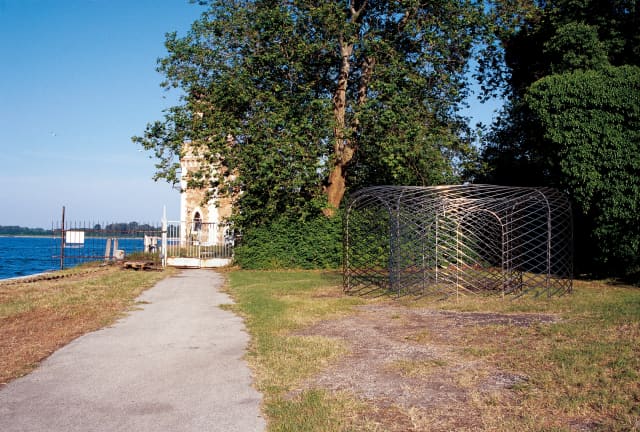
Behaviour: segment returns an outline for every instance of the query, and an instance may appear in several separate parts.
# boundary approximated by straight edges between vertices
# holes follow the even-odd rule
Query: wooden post
[[[112,238],[107,238],[106,243],[104,258],[105,262],[109,262],[111,255],[111,246]]]

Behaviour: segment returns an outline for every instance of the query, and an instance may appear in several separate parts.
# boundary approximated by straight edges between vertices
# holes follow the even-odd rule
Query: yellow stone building
[[[208,169],[212,171],[204,174],[215,175],[217,170],[223,169],[219,166],[207,167],[203,164],[202,152],[190,143],[185,143],[180,161],[181,174],[180,217],[181,222],[180,237],[181,244],[186,245],[195,244],[205,246],[233,244],[233,235],[226,220],[232,215],[232,198],[220,195],[217,189],[202,187],[191,187],[188,182],[192,176],[204,169]]]

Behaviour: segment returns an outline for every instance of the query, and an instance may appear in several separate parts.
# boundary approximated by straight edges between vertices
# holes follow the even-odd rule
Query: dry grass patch
[[[576,282],[573,294],[553,298],[468,296],[459,299],[425,298],[418,300],[363,299],[341,296],[337,277],[313,272],[239,272],[232,276],[232,291],[255,339],[250,360],[256,370],[260,389],[264,391],[271,430],[400,431],[640,431],[640,289],[603,282]],[[302,425],[295,419],[301,415],[305,419]]]
[[[341,393],[328,392],[322,389],[307,389],[301,387],[306,379],[328,368],[339,359],[347,355],[348,349],[345,342],[320,335],[300,334],[298,330],[325,319],[337,318],[349,313],[355,305],[364,304],[363,300],[355,298],[345,298],[341,293],[340,276],[336,274],[309,271],[303,272],[236,271],[229,274],[229,291],[237,303],[230,308],[241,314],[252,337],[248,360],[256,375],[256,386],[265,396],[265,410],[269,418],[269,429],[276,431],[336,431],[347,430],[358,402]]]
[[[0,283],[0,385],[29,372],[41,361],[57,349],[83,334],[100,328],[112,323],[134,305],[135,298],[143,291],[174,271],[170,270],[163,272],[140,272],[126,271],[116,267],[103,267],[84,266],[59,273],[62,277],[56,279]]]
[[[415,377],[417,376],[424,377],[435,374],[442,370],[443,367],[447,365],[446,361],[442,359],[430,359],[414,361],[404,359],[390,362],[386,366],[389,371],[398,371],[403,377]]]

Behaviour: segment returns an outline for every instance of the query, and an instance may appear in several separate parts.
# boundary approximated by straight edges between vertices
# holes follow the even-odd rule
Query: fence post
[[[163,268],[166,268],[167,264],[167,230],[168,226],[166,215],[166,205],[163,209],[162,228],[162,264]]]
[[[105,249],[104,258],[105,263],[108,263],[110,261],[111,255],[111,250],[112,238],[107,238],[106,243]]]
[[[65,237],[65,206],[63,206],[62,209],[61,233],[60,248],[61,246],[60,259],[60,270],[63,270],[64,268]]]

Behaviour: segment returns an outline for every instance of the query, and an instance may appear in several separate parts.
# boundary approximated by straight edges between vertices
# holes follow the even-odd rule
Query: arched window
[[[193,223],[193,231],[197,232],[201,231],[202,225],[202,219],[200,213],[201,212],[196,211],[194,214]]]

